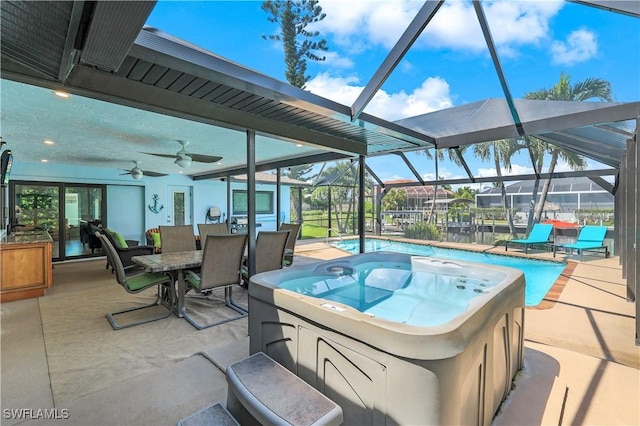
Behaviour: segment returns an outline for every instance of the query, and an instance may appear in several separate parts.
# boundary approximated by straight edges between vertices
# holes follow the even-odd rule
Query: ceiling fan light
[[[190,166],[192,162],[192,158],[186,155],[182,155],[174,161],[179,166],[183,168],[189,167]]]

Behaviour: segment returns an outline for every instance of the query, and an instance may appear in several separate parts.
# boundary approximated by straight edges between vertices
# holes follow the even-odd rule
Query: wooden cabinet
[[[45,289],[50,288],[52,284],[52,244],[51,237],[44,231],[43,233],[18,234],[7,237],[0,244],[0,301],[5,302],[43,296]]]

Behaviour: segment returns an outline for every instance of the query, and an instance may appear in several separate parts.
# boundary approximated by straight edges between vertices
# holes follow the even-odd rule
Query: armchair
[[[97,231],[106,237],[113,247],[117,256],[119,257],[124,269],[128,269],[137,265],[132,260],[133,255],[134,256],[154,254],[154,247],[147,245],[137,245],[140,243],[135,240],[124,240],[120,234],[109,229],[105,229]],[[106,269],[112,268],[111,269],[113,273],[115,265],[112,265],[109,257],[107,257]]]
[[[100,230],[97,226],[92,223],[80,221],[80,226],[79,235],[84,249],[85,244],[89,244],[92,254],[94,253],[95,249],[99,249],[103,247],[97,236],[96,238],[95,232]]]

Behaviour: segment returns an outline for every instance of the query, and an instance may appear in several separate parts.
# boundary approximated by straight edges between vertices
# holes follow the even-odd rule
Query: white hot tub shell
[[[524,295],[525,286],[523,273],[516,269],[465,262],[381,252],[376,252],[259,274],[252,277],[249,289],[249,313],[250,353],[264,352],[341,406],[345,425],[490,424],[500,404],[510,392],[512,379],[523,364]],[[309,277],[330,278],[357,270],[361,265],[394,263],[414,274],[417,270],[431,272],[455,284],[464,276],[464,282],[478,282],[477,277],[491,277],[492,283],[472,298],[463,312],[445,323],[433,326],[419,326],[387,320],[358,310],[340,302],[282,288],[280,284]],[[367,297],[366,287],[361,293]]]

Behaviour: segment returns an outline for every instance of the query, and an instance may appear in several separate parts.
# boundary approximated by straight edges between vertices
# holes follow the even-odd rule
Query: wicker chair
[[[135,240],[125,240],[127,247],[121,246],[114,236],[114,232],[107,229],[102,229],[97,232],[106,236],[109,241],[114,248],[118,257],[119,257],[125,270],[137,266],[132,260],[132,256],[136,256],[153,254],[155,251],[153,246],[145,245],[137,245],[140,243]],[[115,268],[111,262],[109,256],[107,256],[106,269],[111,268],[112,272],[115,272]]]
[[[148,229],[145,233],[146,241],[147,245],[150,245],[155,247],[155,253],[160,253],[161,251],[161,244],[157,244],[156,245],[156,241],[154,238],[153,234],[157,234],[159,238],[160,232],[159,228],[155,227],[157,228],[152,228]],[[159,242],[161,243],[161,241],[158,237]]]

